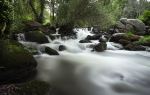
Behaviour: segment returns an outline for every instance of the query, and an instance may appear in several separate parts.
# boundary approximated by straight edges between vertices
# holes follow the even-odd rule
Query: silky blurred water
[[[150,95],[150,53],[145,51],[131,51],[119,50],[118,46],[119,47],[121,47],[121,45],[109,42],[107,43],[108,49],[104,52],[91,52],[92,49],[89,46],[89,45],[98,43],[98,41],[92,41],[92,43],[79,43],[80,40],[85,38],[88,35],[93,35],[86,29],[76,29],[77,33],[77,39],[64,40],[58,39],[51,41],[51,43],[40,45],[39,48],[43,46],[47,46],[52,48],[58,51],[59,45],[63,45],[66,46],[66,50],[64,51],[59,52],[61,56],[51,56],[46,54],[36,55],[35,57],[38,63],[38,79],[45,81],[49,83],[57,89],[61,90],[63,93],[63,95]]]

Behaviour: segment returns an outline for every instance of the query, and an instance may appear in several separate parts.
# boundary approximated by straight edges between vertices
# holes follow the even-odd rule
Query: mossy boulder
[[[110,40],[110,42],[112,42],[119,43],[123,45],[128,42],[128,43],[131,42],[138,41],[141,37],[137,35],[135,35],[129,32],[130,33],[117,33],[113,34]]]
[[[36,69],[37,63],[31,54],[25,49],[24,48],[20,43],[12,41],[6,40],[0,40],[0,84],[14,83],[23,82],[33,78],[36,74]]]
[[[129,44],[124,47],[126,50],[137,51],[145,51],[146,49],[144,46],[135,44],[136,43],[131,43]]]
[[[35,42],[39,43],[40,44],[49,43],[48,39],[46,38],[45,34],[40,31],[32,31],[28,32],[25,32],[25,37],[26,41]]]
[[[98,44],[94,46],[93,50],[98,52],[102,52],[106,50],[107,49],[107,45],[106,42],[100,42],[102,43],[98,43]]]

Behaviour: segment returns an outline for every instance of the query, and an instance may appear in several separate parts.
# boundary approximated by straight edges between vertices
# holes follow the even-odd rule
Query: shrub
[[[145,10],[143,14],[144,15],[142,15],[139,17],[145,24],[150,26],[150,11],[146,10]]]

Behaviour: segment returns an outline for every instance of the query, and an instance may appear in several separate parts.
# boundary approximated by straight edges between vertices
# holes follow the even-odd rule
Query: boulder
[[[127,24],[128,24],[134,27],[135,31],[135,32],[139,32],[143,33],[145,29],[145,25],[141,20],[137,19],[129,19],[127,20]]]
[[[120,21],[117,21],[116,26],[117,28],[121,29],[125,29],[126,28],[124,24]]]
[[[137,51],[145,51],[147,49],[143,46],[142,45],[138,45],[131,43],[127,45],[124,47],[124,48],[128,50]]]
[[[32,21],[25,21],[23,22],[25,26],[24,31],[29,31],[40,30],[40,29],[42,25],[43,24],[38,23],[40,22]]]
[[[99,42],[107,42],[107,37],[106,39],[103,35],[101,38],[100,36]]]
[[[120,38],[119,43],[124,46],[130,43],[131,43],[131,42],[125,39],[121,39]]]
[[[59,46],[59,51],[63,51],[66,50],[66,46],[62,45]]]
[[[31,53],[30,53],[26,50],[24,48],[20,43],[15,42],[7,40],[1,40],[0,43],[0,53],[1,51],[0,56],[0,84],[6,84],[17,83],[24,82],[33,78],[36,74],[36,69],[37,63]]]
[[[91,41],[86,39],[82,40],[80,40],[79,43],[91,43]]]
[[[121,18],[120,21],[117,22],[116,27],[120,29],[122,29],[121,32],[125,32],[130,31],[134,32],[136,34],[140,34],[141,35],[145,34],[145,25],[141,20],[137,19],[133,19]]]
[[[125,33],[115,33],[115,35],[114,33],[110,39],[110,42],[121,43],[119,44],[125,45],[131,42],[138,41],[141,37],[137,35],[131,34],[130,35]]]
[[[99,34],[92,35],[94,36],[89,35],[84,39],[88,40],[99,40],[99,38],[103,35],[99,33]]]
[[[39,43],[40,44],[49,43],[48,39],[46,39],[48,38],[44,35],[45,34],[40,31],[32,31],[28,32],[25,32],[25,37],[26,41],[35,42]]]
[[[114,42],[119,43],[119,40],[122,39],[128,39],[125,33],[115,33],[115,35],[114,33],[110,39],[110,42]]]
[[[98,44],[94,46],[93,50],[98,52],[102,52],[107,49],[107,44],[104,42],[100,42],[102,43],[98,43]]]
[[[59,53],[55,50],[49,47],[45,47],[45,53],[49,54],[50,55],[59,55]]]

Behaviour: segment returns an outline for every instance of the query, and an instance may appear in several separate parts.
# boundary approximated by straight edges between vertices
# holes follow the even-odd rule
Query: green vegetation
[[[125,34],[129,37],[131,37],[135,34],[131,31],[129,31]]]
[[[0,16],[0,18],[7,18],[6,22],[7,21],[10,22],[12,18],[13,24],[11,28],[11,31],[22,31],[23,26],[22,22],[29,20],[33,20],[38,22],[42,24],[50,23],[50,25],[57,26],[68,25],[75,27],[81,27],[94,26],[98,26],[102,28],[107,28],[115,24],[117,20],[121,18],[121,17],[136,18],[140,16],[142,17],[144,22],[149,25],[148,18],[149,20],[148,12],[144,12],[144,16],[141,16],[144,10],[149,10],[150,8],[150,4],[148,1],[144,0],[139,0],[139,2],[136,0],[94,0],[96,1],[90,0],[14,0],[14,2],[10,0],[2,0],[0,3],[1,5],[5,4],[3,5],[1,14],[3,14],[8,17],[6,17]],[[5,26],[3,22],[1,26]],[[9,26],[9,23],[5,25]],[[12,11],[9,9],[13,9]]]
[[[142,15],[139,17],[145,24],[150,26],[150,11],[149,10],[145,10],[143,14],[144,15]]]
[[[49,42],[45,36],[43,32],[39,31],[31,31],[33,32],[29,32],[25,33],[26,39],[28,41],[40,43],[48,43]]]
[[[0,53],[1,51],[0,55],[1,57],[1,61],[0,65],[3,66],[5,66],[11,68],[15,67],[15,68],[19,66],[23,67],[28,65],[29,63],[30,65],[29,61],[33,59],[32,55],[26,50],[24,48],[20,43],[14,41],[6,40],[1,40],[0,43]],[[24,61],[25,60],[27,61]]]
[[[8,33],[9,35],[10,30],[12,17],[11,18],[11,13],[12,9],[11,11],[12,6],[8,3],[11,3],[7,0],[1,0],[0,3],[1,8],[0,9],[0,39],[4,38]]]
[[[141,38],[138,42],[140,44],[150,43],[150,36],[145,36]]]

